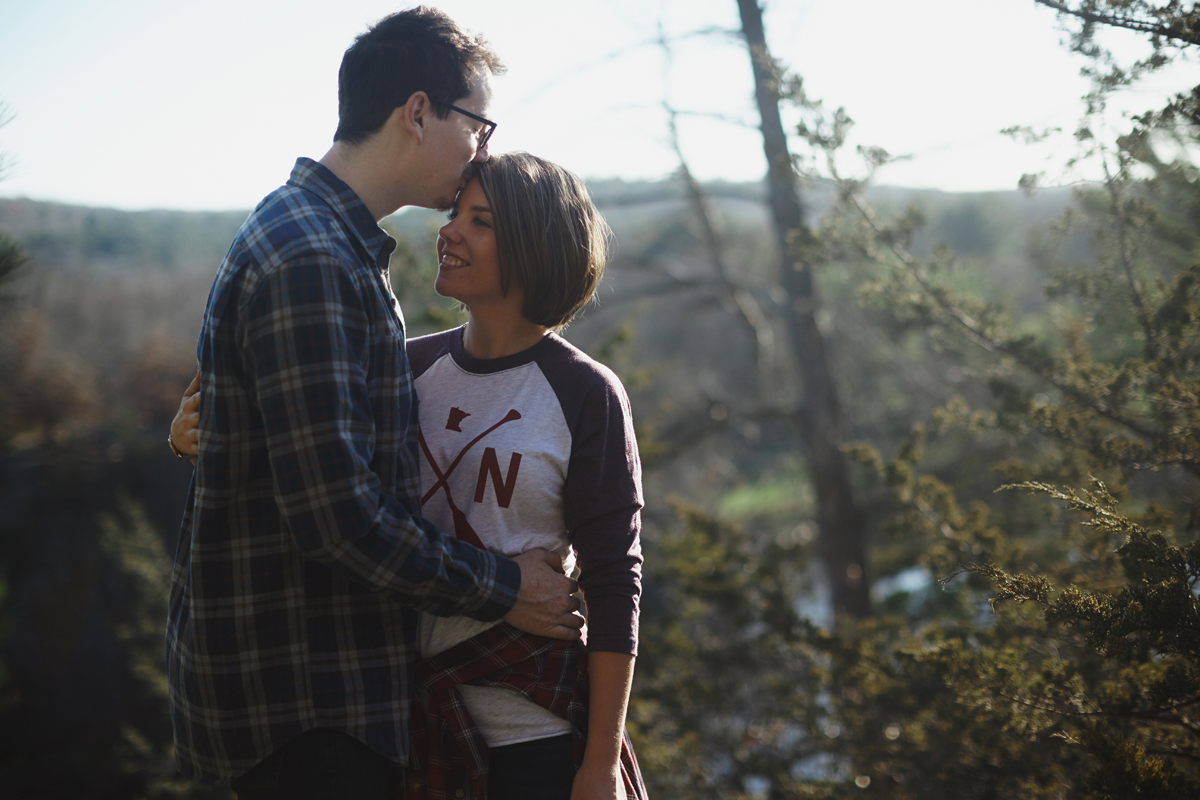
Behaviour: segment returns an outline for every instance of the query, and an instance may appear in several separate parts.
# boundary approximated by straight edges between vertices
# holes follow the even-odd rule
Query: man
[[[482,39],[467,37],[440,11],[418,8],[388,16],[358,38],[344,56],[339,76],[339,125],[333,146],[320,162],[300,158],[287,184],[266,198],[243,225],[214,281],[198,345],[201,449],[173,571],[167,635],[170,699],[178,766],[184,775],[204,783],[230,782],[241,798],[388,797],[394,765],[406,763],[417,611],[505,621],[529,632],[569,639],[579,636],[573,582],[553,571],[558,558],[537,550],[510,561],[444,535],[420,518],[415,396],[404,349],[404,322],[388,280],[387,259],[395,244],[376,223],[402,206],[449,207],[471,162],[487,157],[489,76],[503,68]]]

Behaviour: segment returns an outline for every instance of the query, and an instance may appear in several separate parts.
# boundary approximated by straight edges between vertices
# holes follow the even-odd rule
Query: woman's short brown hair
[[[611,231],[595,207],[583,183],[574,174],[550,162],[522,152],[496,155],[479,164],[476,176],[489,202],[495,233],[502,288],[506,293],[514,282],[524,296],[522,315],[533,323],[551,328],[563,328],[594,295],[605,268]]]

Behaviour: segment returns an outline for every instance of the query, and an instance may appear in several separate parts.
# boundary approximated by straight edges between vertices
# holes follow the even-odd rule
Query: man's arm
[[[534,557],[519,563],[445,536],[386,491],[372,466],[377,432],[366,373],[371,360],[374,331],[359,291],[346,269],[332,257],[312,252],[264,275],[239,310],[238,344],[243,360],[245,385],[261,415],[277,505],[297,547],[306,556],[351,576],[357,581],[421,609],[444,615],[458,614],[489,622],[514,612],[517,626],[565,639],[578,637],[570,612],[570,581]]]
[[[506,622],[524,631],[553,638],[578,639],[584,620],[578,612],[581,603],[573,596],[578,587],[576,582],[563,576],[562,561],[558,556],[541,549],[535,549],[513,559],[521,571],[520,591],[513,607],[504,617]],[[171,424],[171,436],[177,449],[184,453],[194,465],[199,451],[198,427],[200,388],[199,371],[181,399],[180,408]]]

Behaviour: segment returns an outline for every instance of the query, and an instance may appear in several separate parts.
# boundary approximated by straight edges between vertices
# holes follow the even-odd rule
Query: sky
[[[336,75],[343,51],[368,24],[403,5],[375,0],[216,0],[188,3],[151,0],[0,0],[0,98],[11,121],[0,129],[0,148],[8,164],[0,195],[121,208],[247,209],[285,180],[296,157],[324,155],[336,126]],[[775,56],[804,77],[808,95],[845,110],[856,122],[851,144],[877,145],[906,158],[884,168],[876,177],[883,184],[959,191],[1013,189],[1022,173],[1045,172],[1048,185],[1096,178],[1096,164],[1065,168],[1087,83],[1078,73],[1084,60],[1068,51],[1053,12],[1027,0],[763,0],[768,42]],[[679,165],[668,143],[664,100],[681,111],[680,142],[693,172],[703,179],[758,180],[765,171],[746,47],[733,33],[739,28],[736,0],[433,0],[463,26],[486,34],[508,66],[508,73],[493,80],[494,152],[525,150],[559,163],[585,178],[658,179]],[[1120,112],[1154,109],[1195,65],[1194,61],[1118,99],[1112,124],[1120,127]],[[1037,147],[1014,142],[999,131],[1014,125],[1064,129],[1065,134]],[[1121,53],[1136,53],[1143,44],[1131,35],[1112,39]],[[660,27],[672,41],[670,59],[656,42]]]

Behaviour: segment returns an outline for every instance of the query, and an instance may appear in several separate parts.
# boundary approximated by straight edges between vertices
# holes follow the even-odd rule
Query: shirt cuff
[[[521,585],[521,571],[519,565],[512,559],[486,551],[481,551],[481,557],[484,562],[491,560],[494,565],[494,578],[490,595],[485,598],[483,604],[470,616],[478,621],[489,622],[503,618],[516,605]]]

